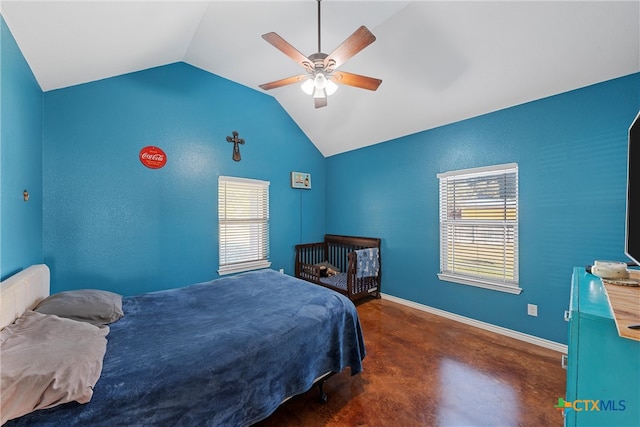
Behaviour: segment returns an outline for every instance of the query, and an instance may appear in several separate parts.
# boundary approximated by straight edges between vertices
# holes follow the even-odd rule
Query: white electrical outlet
[[[284,269],[280,268],[282,269],[279,269],[280,274],[281,273],[284,273]]]
[[[537,317],[538,313],[538,309],[537,305],[532,304],[528,304],[527,307],[527,314],[531,316]]]

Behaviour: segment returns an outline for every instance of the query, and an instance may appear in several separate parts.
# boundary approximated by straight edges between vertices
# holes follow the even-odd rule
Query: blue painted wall
[[[304,241],[320,239],[325,231],[325,159],[273,98],[186,64],[177,63],[135,73],[44,93],[44,197],[45,261],[52,269],[52,291],[90,287],[108,289],[128,295],[159,289],[182,286],[217,277],[218,253],[217,183],[219,174],[270,181],[270,239],[272,267],[293,274],[294,245]],[[155,170],[144,167],[138,159],[140,149],[150,144],[165,150],[168,160],[165,167]],[[290,189],[290,171],[303,171],[312,173],[313,190]],[[232,161],[232,145],[225,140],[235,129],[246,142],[240,149],[242,161]]]
[[[565,344],[568,335],[562,312],[568,308],[572,267],[590,264],[596,259],[627,260],[623,253],[626,186],[627,129],[640,108],[640,73],[581,89],[328,158],[327,163],[327,190],[332,196],[327,211],[327,232],[382,237],[383,292],[415,302]],[[519,163],[520,286],[524,291],[518,296],[438,280],[439,262],[438,172],[510,162]],[[538,318],[526,315],[528,303],[538,304]],[[358,186],[341,185],[355,178]]]
[[[0,16],[0,223],[0,278],[3,279],[35,263],[43,263],[42,193],[42,116],[43,94],[4,19]],[[26,188],[30,194],[29,202],[24,203],[23,192]]]

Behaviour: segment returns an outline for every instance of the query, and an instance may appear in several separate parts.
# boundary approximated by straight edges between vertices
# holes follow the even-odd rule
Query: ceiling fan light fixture
[[[308,95],[313,95],[314,98],[322,98],[333,94],[338,90],[338,85],[332,81],[326,78],[325,74],[321,72],[317,72],[313,78],[306,79],[301,86],[301,90]]]
[[[315,87],[313,78],[308,78],[301,86],[301,88],[304,93],[308,95],[312,95],[314,92]]]
[[[314,80],[314,84],[317,89],[324,89],[326,86],[327,80],[325,76],[322,72],[316,72]]]
[[[337,91],[338,87],[338,85],[331,80],[329,78],[326,82],[326,86],[325,89],[328,96],[332,95]]]

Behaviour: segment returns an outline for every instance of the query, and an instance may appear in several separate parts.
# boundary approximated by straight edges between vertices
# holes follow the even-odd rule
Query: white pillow
[[[0,392],[0,424],[34,411],[73,401],[85,403],[91,399],[94,387],[100,377],[107,341],[108,327],[101,328],[87,323],[31,311],[27,311],[12,324],[5,327],[0,333],[0,372],[2,388]]]

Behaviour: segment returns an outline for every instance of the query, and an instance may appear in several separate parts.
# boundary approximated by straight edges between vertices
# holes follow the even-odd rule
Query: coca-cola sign
[[[142,164],[148,168],[157,169],[161,168],[166,165],[167,157],[163,150],[157,147],[153,146],[147,146],[142,148],[139,154],[139,158]]]

